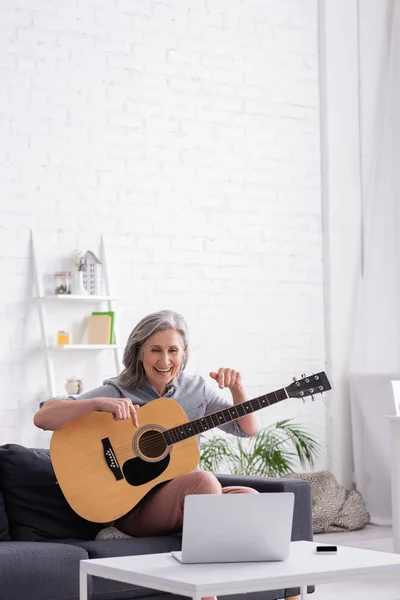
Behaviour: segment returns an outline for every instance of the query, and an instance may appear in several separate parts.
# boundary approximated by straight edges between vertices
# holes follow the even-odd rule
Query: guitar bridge
[[[113,449],[109,438],[104,438],[100,441],[102,441],[104,457],[107,464],[114,476],[117,481],[123,479],[124,477]]]

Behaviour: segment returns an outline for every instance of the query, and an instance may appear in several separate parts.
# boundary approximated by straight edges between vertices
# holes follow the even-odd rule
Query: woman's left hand
[[[216,372],[211,372],[210,377],[214,379],[218,384],[221,389],[225,388],[229,388],[231,391],[241,389],[242,387],[242,380],[240,372],[230,368],[221,368]]]

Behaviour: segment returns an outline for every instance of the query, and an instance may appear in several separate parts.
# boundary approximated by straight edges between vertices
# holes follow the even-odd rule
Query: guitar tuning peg
[[[303,378],[307,377],[306,376],[306,374],[304,373],[300,376]]]
[[[314,395],[311,395],[311,400],[314,401],[315,400]]]
[[[322,391],[321,393],[321,397],[324,397],[324,393]]]
[[[295,376],[294,375],[292,379],[295,383],[297,381],[297,377]]]

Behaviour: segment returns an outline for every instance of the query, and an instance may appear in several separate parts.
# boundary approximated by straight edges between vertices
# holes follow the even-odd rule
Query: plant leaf
[[[309,466],[313,467],[321,449],[320,445],[305,428],[294,423],[292,419],[284,419],[262,430],[254,437],[248,439],[223,437],[216,435],[201,443],[200,465],[203,469],[215,472],[223,468],[236,475],[254,475],[274,477],[284,476],[292,472],[297,459],[303,468]]]

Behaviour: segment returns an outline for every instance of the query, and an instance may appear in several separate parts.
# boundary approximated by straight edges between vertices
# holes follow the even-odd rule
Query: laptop
[[[185,497],[181,552],[171,552],[172,556],[181,563],[207,563],[271,561],[283,561],[288,558],[290,546],[294,504],[294,494],[287,492],[282,493],[189,495]]]

